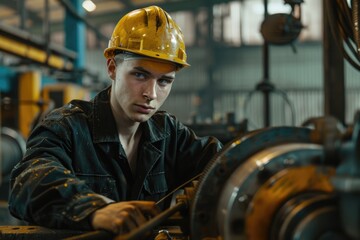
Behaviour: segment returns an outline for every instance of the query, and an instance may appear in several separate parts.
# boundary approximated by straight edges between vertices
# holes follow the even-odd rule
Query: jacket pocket
[[[144,182],[144,188],[146,192],[150,195],[154,195],[164,193],[168,191],[168,188],[165,176],[165,172],[159,172],[157,173],[150,173],[146,178]]]
[[[117,199],[116,188],[116,182],[113,177],[112,177],[108,175],[88,174],[77,173],[76,176],[81,180],[85,181],[85,182],[94,192],[102,195],[107,197],[111,199]]]

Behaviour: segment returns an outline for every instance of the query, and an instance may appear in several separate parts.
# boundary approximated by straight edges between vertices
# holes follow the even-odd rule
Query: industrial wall
[[[177,116],[182,122],[191,123],[194,119],[194,115],[199,115],[209,104],[213,104],[214,112],[212,119],[200,119],[200,121],[220,121],[230,112],[235,113],[236,121],[241,121],[245,118],[248,119],[249,129],[263,127],[263,91],[256,91],[256,85],[262,81],[264,72],[262,46],[244,46],[237,48],[224,48],[216,51],[216,55],[214,71],[214,83],[211,87],[214,92],[214,103],[208,102],[199,103],[198,97],[199,93],[208,90],[207,83],[208,79],[206,61],[208,49],[192,48],[188,49],[190,67],[179,72],[170,95],[162,108]],[[275,88],[271,95],[271,126],[286,125],[299,125],[309,118],[324,115],[323,90],[323,54],[322,43],[318,43],[295,43],[296,53],[289,45],[283,46],[270,46],[269,67],[270,81]],[[346,123],[352,123],[355,110],[360,109],[360,73],[345,61],[346,103]],[[102,74],[101,78],[106,79],[105,62],[101,51],[88,51],[87,65],[95,71],[99,70]]]

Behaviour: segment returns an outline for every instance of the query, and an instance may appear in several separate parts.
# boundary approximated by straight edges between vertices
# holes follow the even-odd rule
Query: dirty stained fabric
[[[114,118],[111,111],[109,100],[109,87],[101,92],[91,101],[74,100],[63,107],[55,110],[46,117],[34,130],[28,139],[26,153],[23,159],[13,170],[11,174],[11,191],[9,199],[9,210],[16,217],[33,224],[56,228],[91,230],[89,219],[91,213],[112,201],[135,200],[159,200],[170,191],[202,171],[205,166],[221,148],[221,143],[213,137],[198,137],[189,129],[168,113],[161,111],[157,112],[150,120],[139,125],[143,131],[138,156],[136,172],[132,174],[125,154],[119,140]]]

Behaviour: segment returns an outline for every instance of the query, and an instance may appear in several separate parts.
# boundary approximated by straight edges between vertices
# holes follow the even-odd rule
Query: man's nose
[[[145,89],[143,95],[145,97],[149,100],[153,100],[156,99],[157,95],[156,91],[157,83],[156,79],[152,79],[148,81],[147,81]]]

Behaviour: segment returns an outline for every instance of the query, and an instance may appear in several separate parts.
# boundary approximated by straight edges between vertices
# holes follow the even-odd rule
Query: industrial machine
[[[11,170],[15,165],[22,157],[25,152],[25,140],[21,134],[13,129],[6,127],[1,127],[0,144],[0,151],[1,149],[0,158],[0,225],[8,225],[10,224],[15,225],[19,225],[20,221],[10,215],[8,211],[7,200],[9,192],[10,176]]]
[[[231,141],[235,138],[242,135],[248,131],[248,123],[247,119],[243,119],[242,121],[238,122],[235,121],[235,114],[231,112],[228,112],[225,118],[225,121],[216,123],[198,123],[195,121],[192,123],[186,125],[189,127],[199,136],[213,136],[220,140],[224,144],[225,144]]]
[[[246,134],[227,144],[221,153],[214,157],[200,177],[183,186],[184,192],[177,196],[176,204],[141,228],[124,236],[118,236],[113,239],[139,239],[151,226],[160,225],[158,239],[227,239],[284,240],[339,239],[360,239],[359,220],[359,155],[360,113],[356,113],[353,126],[345,128],[334,118],[328,117],[310,119],[301,127],[279,127],[257,130]],[[171,236],[174,225],[179,227]]]
[[[141,239],[149,229],[158,226],[159,233],[154,239],[227,239],[281,240],[342,239],[360,239],[359,220],[359,152],[360,112],[355,115],[354,125],[344,128],[335,118],[325,117],[310,119],[301,127],[278,127],[257,130],[246,134],[228,143],[220,154],[214,157],[201,176],[185,185],[183,193],[177,196],[175,204],[167,210],[137,230],[123,236],[118,236],[113,239]],[[94,233],[85,237],[94,236],[101,233]]]
[[[202,174],[176,189],[176,193],[169,195],[174,201],[170,207],[137,229],[125,235],[117,236],[101,231],[82,233],[57,230],[60,235],[67,233],[68,240],[73,239],[184,239],[231,240],[236,239],[259,240],[309,240],[316,239],[327,240],[360,239],[359,220],[360,199],[359,188],[360,167],[359,162],[360,142],[360,111],[355,116],[353,124],[345,128],[333,117],[322,117],[311,119],[299,127],[277,127],[261,129],[249,132],[226,144],[221,152],[213,158]],[[4,239],[10,239],[21,230],[0,228],[0,236]],[[32,231],[33,239],[37,239],[44,234],[49,234],[48,230],[40,227],[40,231]]]

